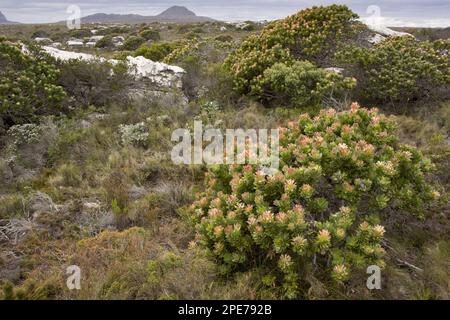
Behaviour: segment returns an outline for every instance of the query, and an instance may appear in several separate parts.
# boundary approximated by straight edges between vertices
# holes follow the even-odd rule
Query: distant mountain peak
[[[199,22],[214,21],[213,19],[206,17],[198,16],[192,11],[183,6],[173,6],[158,15],[154,16],[145,16],[134,14],[109,14],[99,13],[87,16],[82,18],[82,23],[139,23],[162,22],[190,23],[195,22]],[[59,22],[63,24],[63,21]]]
[[[178,18],[185,17],[196,17],[197,15],[192,11],[183,6],[172,6],[157,16],[160,17],[180,17]]]
[[[0,23],[4,22],[8,22],[8,21],[3,13],[0,11]]]
[[[9,21],[4,14],[0,11],[0,24],[15,24],[15,22]]]

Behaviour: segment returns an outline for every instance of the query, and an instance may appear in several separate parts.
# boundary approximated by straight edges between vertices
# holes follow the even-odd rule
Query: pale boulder
[[[182,88],[182,78],[185,73],[185,70],[179,67],[153,61],[140,56],[134,57],[129,56],[126,61],[129,68],[129,74],[136,80],[148,80],[157,85],[163,87]],[[75,60],[79,59],[85,61],[100,61],[102,62],[107,61],[114,65],[120,61],[112,59],[108,60],[104,58],[89,54],[60,50],[52,47],[44,46],[43,49],[54,58],[64,61]]]

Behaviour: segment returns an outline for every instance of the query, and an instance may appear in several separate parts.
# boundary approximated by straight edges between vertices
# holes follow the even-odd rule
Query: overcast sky
[[[0,9],[9,20],[26,23],[52,22],[66,19],[68,15],[66,11],[67,7],[72,4],[77,5],[81,8],[82,16],[100,12],[107,13],[133,13],[145,15],[155,15],[173,5],[183,5],[194,11],[199,15],[209,16],[216,19],[229,21],[244,20],[270,20],[284,17],[301,9],[315,5],[335,3],[343,3],[348,5],[363,18],[367,18],[377,13],[367,12],[367,8],[373,4],[380,8],[381,19],[384,24],[392,26],[423,26],[446,27],[450,26],[450,0],[349,0],[345,1],[331,0],[312,1],[308,0],[171,0],[167,1],[149,0],[7,0],[0,0]]]

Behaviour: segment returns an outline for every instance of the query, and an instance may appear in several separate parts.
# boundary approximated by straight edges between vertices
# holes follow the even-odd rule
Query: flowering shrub
[[[35,124],[24,124],[22,125],[15,125],[9,128],[8,133],[7,131],[8,136],[12,138],[14,144],[18,145],[26,143],[31,143],[39,141],[40,136],[42,132],[43,128],[42,126]]]
[[[450,54],[450,42],[449,40],[445,40],[441,39],[433,42],[433,45],[434,49],[438,50],[439,53],[443,55],[449,56]]]
[[[149,136],[148,128],[146,122],[135,123],[137,124],[125,125],[119,125],[119,132],[123,145],[130,144],[138,146],[142,146],[145,145]]]
[[[272,176],[265,176],[256,165],[215,166],[210,169],[205,179],[206,189],[187,210],[196,226],[198,243],[205,247],[216,260],[222,273],[229,274],[258,267],[266,274],[262,281],[267,285],[279,287],[287,298],[293,298],[299,294],[300,282],[306,280],[309,273],[342,282],[349,279],[353,270],[373,265],[384,266],[382,241],[385,230],[380,221],[380,215],[387,207],[408,210],[420,216],[424,202],[439,196],[425,181],[425,173],[432,169],[430,161],[422,157],[421,153],[413,147],[397,144],[394,133],[395,125],[392,119],[379,114],[376,109],[368,110],[353,103],[351,111],[338,113],[332,109],[322,112],[314,119],[305,114],[286,128],[280,129],[280,171]]]
[[[292,65],[288,65],[281,63],[276,64],[264,72],[264,79],[266,79],[268,90],[274,96],[283,101],[287,101],[294,106],[303,106],[320,104],[325,97],[332,97],[341,95],[346,91],[351,90],[356,85],[356,80],[351,78],[346,78],[339,74],[315,67],[313,64],[307,61],[295,61]]]
[[[11,165],[17,161],[18,157],[18,150],[23,144],[37,143],[41,137],[44,127],[36,124],[24,124],[22,125],[15,125],[10,127],[7,132],[7,135],[9,142],[6,146],[2,151],[5,163]]]
[[[319,66],[324,66],[333,59],[339,42],[348,37],[352,36],[357,15],[345,6],[339,5],[332,5],[327,7],[315,7],[301,11],[285,19],[273,22],[264,29],[260,35],[250,36],[237,51],[230,55],[226,62],[226,66],[234,76],[236,89],[241,93],[254,95],[259,98],[264,98],[265,88],[264,72],[276,63],[291,63],[296,60],[309,60]]]
[[[43,58],[30,54],[24,54],[19,47],[0,38],[0,117],[8,125],[20,124],[34,120],[36,116],[54,113],[60,108],[60,105],[66,95],[64,91],[57,83],[59,72],[55,67],[47,62]]]
[[[347,68],[354,74],[358,81],[358,88],[362,97],[372,100],[384,102],[389,101],[409,100],[427,95],[440,89],[448,91],[450,83],[450,75],[449,70],[450,64],[449,55],[442,51],[445,47],[445,43],[441,41],[434,44],[430,42],[420,42],[409,36],[389,38],[372,48],[359,48],[355,47],[344,50],[338,54],[339,59],[348,65]]]

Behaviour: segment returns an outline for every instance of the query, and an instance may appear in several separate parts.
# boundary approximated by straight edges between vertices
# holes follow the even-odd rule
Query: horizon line
[[[136,13],[136,11],[122,13],[112,12],[108,13],[104,11],[100,11],[83,15],[81,19],[99,14],[125,16],[128,15],[134,15],[146,18],[153,18],[173,7],[183,7],[190,11],[195,13],[198,18],[209,18],[219,22],[230,23],[249,21],[255,22],[274,21],[282,19],[304,9],[305,8],[300,8],[297,10],[279,17],[262,17],[257,19],[253,19],[245,17],[238,18],[228,17],[214,17],[214,15],[198,15],[192,10],[185,6],[173,5],[175,6],[170,6],[156,14],[150,15],[143,13]],[[433,18],[427,19],[416,17],[395,17],[379,16],[384,21],[383,26],[389,27],[420,28],[440,28],[444,29],[450,27],[450,19],[446,18]],[[24,22],[16,19],[10,20],[6,13],[0,9],[10,24],[9,25],[19,24],[20,25],[48,25],[64,23],[65,19],[54,21]],[[114,24],[118,23],[133,24],[144,23],[142,22],[90,22],[85,24],[103,23],[108,24]],[[367,18],[357,14],[360,16],[360,20],[364,21]],[[161,21],[168,23],[178,23],[175,21]],[[0,24],[1,25],[8,25],[8,23],[4,24]]]

